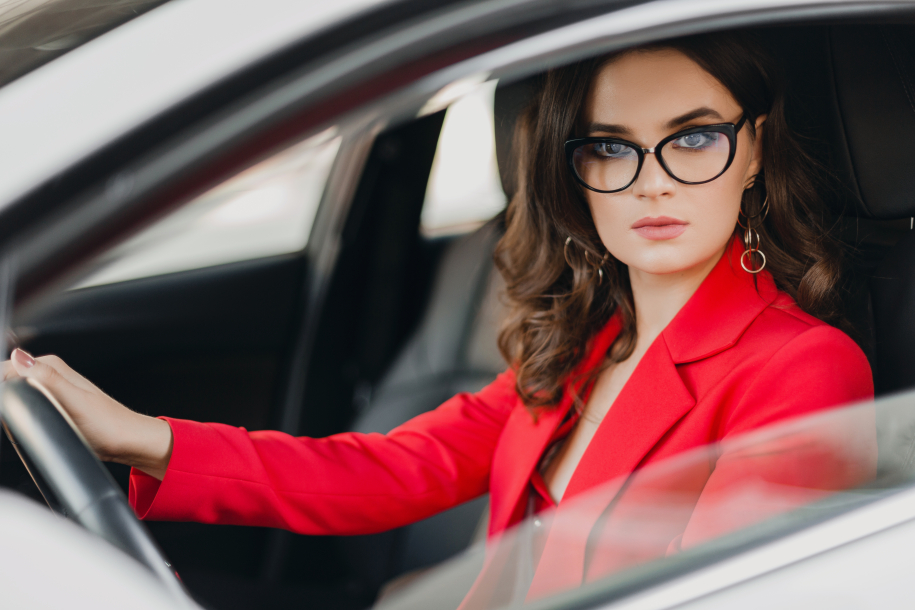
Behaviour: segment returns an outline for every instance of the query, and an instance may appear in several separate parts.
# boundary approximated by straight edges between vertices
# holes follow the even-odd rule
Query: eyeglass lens
[[[711,131],[687,134],[666,143],[659,151],[671,174],[683,182],[704,182],[717,177],[726,167],[730,153],[730,141],[724,133]],[[627,187],[634,179],[638,170],[638,154],[635,149],[622,143],[601,142],[582,145],[574,150],[573,163],[578,176],[589,186],[600,191],[616,191]]]

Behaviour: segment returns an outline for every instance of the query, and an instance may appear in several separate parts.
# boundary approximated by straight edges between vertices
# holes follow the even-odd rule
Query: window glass
[[[682,577],[705,566],[730,565],[737,575],[753,569],[753,561],[734,558],[782,538],[786,543],[762,562],[770,568],[794,562],[799,557],[830,551],[855,538],[913,518],[915,466],[912,459],[915,424],[915,391],[887,399],[823,411],[782,422],[678,454],[564,499],[558,506],[535,512],[536,502],[530,502],[526,520],[426,573],[376,606],[388,610],[413,608],[452,609],[458,606],[492,610],[521,607],[533,602],[538,609],[594,607]],[[815,539],[808,534],[814,526],[820,529]],[[806,539],[794,547],[790,537]],[[792,545],[799,555],[785,552]],[[848,565],[852,571],[861,569],[861,565]]]
[[[428,235],[463,232],[474,229],[505,208],[506,198],[500,182],[495,150],[493,107],[496,81],[488,81],[452,104],[447,110],[428,183],[421,221],[421,230]]]
[[[331,130],[304,141],[254,166],[201,195],[178,210],[109,252],[101,263],[101,268],[79,286],[99,285],[293,252],[305,246],[340,140]]]

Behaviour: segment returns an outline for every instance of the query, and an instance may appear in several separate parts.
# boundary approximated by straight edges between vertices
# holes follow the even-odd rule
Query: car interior
[[[423,230],[421,217],[446,115],[441,111],[390,126],[374,139],[347,215],[330,286],[322,301],[310,358],[296,356],[308,302],[308,252],[298,251],[66,290],[35,314],[13,321],[16,340],[33,354],[56,354],[115,398],[139,412],[238,425],[251,430],[292,427],[299,435],[324,436],[344,431],[386,432],[456,393],[481,389],[506,366],[496,346],[500,315],[505,306],[491,256],[505,221],[501,214],[443,234]],[[915,325],[908,313],[915,305],[915,230],[915,180],[907,144],[915,138],[915,27],[902,19],[889,23],[838,22],[756,28],[755,33],[781,62],[787,81],[789,123],[800,133],[834,185],[827,194],[835,234],[846,248],[847,314],[873,367],[878,397],[915,386]],[[205,606],[220,609],[259,607],[363,608],[371,605],[387,582],[448,559],[485,534],[485,497],[407,527],[371,536],[337,537],[304,536],[261,528],[175,523],[147,524],[191,591]],[[496,157],[506,200],[514,196],[513,169],[519,153],[511,149],[517,116],[533,96],[540,75],[499,81],[492,107]],[[33,483],[14,453],[0,447],[0,483],[38,499]],[[126,492],[127,468],[108,465]]]

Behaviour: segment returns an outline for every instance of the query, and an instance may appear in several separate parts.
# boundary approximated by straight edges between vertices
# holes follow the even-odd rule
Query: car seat
[[[813,139],[812,148],[831,175],[836,188],[827,194],[837,221],[835,234],[847,245],[847,314],[872,365],[877,396],[915,387],[915,324],[909,312],[915,311],[915,232],[911,231],[915,212],[915,170],[907,144],[915,134],[915,27],[907,25],[836,25],[827,27],[769,32],[768,42],[788,72],[789,118]]]
[[[871,229],[872,233],[882,233],[880,240],[870,246],[880,252],[876,263],[867,275],[867,285],[872,309],[873,357],[876,391],[878,395],[912,388],[915,384],[915,290],[915,234],[912,230],[912,218],[915,214],[915,166],[909,144],[915,136],[915,29],[911,26],[845,26],[831,28],[829,43],[833,57],[836,109],[841,122],[836,131],[833,147],[837,152],[839,175],[844,178],[847,192],[851,193],[856,219],[901,220],[895,231]]]
[[[915,170],[909,144],[915,136],[915,27],[908,25],[845,25],[829,27],[825,42],[833,97],[829,109],[831,127],[826,134],[833,170],[842,182],[839,204],[843,206],[850,221],[846,234],[855,238],[857,280],[864,307],[857,307],[857,325],[866,334],[875,380],[875,392],[878,397],[915,388],[915,217]],[[878,477],[895,478],[902,472],[911,472],[913,448],[915,444],[915,424],[908,408],[889,407],[877,410]]]
[[[380,382],[373,388],[371,400],[360,412],[351,426],[352,431],[385,433],[412,418],[436,407],[459,392],[476,392],[490,382],[507,367],[497,348],[496,341],[504,304],[501,297],[504,285],[493,264],[493,250],[503,231],[503,220],[501,214],[473,232],[453,238],[446,246],[435,271],[430,297],[419,323]],[[485,496],[425,520],[393,531],[372,535],[343,538],[338,542],[347,565],[367,586],[374,588],[401,574],[438,563],[462,551],[472,541],[485,535],[489,499]],[[528,79],[497,90],[495,100],[495,132],[498,163],[504,191],[509,198],[514,194],[511,150],[516,116],[529,100],[534,81]]]

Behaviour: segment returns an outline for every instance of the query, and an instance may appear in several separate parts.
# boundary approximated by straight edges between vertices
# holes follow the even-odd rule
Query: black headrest
[[[834,26],[829,33],[829,50],[831,54],[837,109],[841,122],[837,129],[845,132],[836,144],[845,148],[834,156],[838,159],[844,157],[850,167],[841,168],[848,186],[857,196],[858,213],[869,217],[886,220],[915,216],[915,170],[912,165],[915,148],[915,29],[911,26],[855,26]]]

